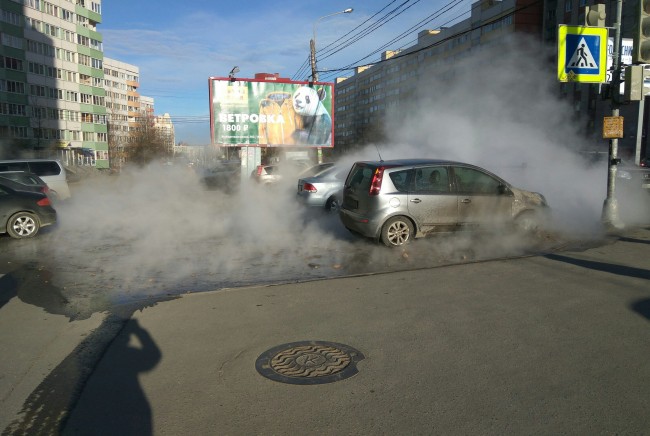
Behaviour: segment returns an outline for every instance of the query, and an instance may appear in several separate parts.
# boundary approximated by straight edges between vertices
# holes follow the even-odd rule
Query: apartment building
[[[92,154],[98,167],[108,167],[107,116],[105,101],[102,36],[96,28],[101,22],[101,0],[0,0],[0,18],[2,26],[0,33],[0,138],[3,148],[15,154],[50,155],[57,149],[69,151],[83,150]]]
[[[109,147],[123,148],[129,141],[129,129],[135,124],[140,108],[140,96],[138,92],[139,82],[139,68],[134,65],[104,57],[104,83],[106,94],[105,100],[108,118]]]
[[[140,108],[141,112],[145,114],[147,116],[153,116],[154,112],[154,102],[155,104],[154,98],[146,96],[140,96]]]
[[[153,117],[154,127],[158,130],[160,139],[163,143],[168,151],[173,155],[175,143],[175,131],[173,123],[171,117],[169,113],[165,113],[165,114]]]
[[[443,69],[478,46],[497,44],[499,40],[515,32],[531,34],[541,39],[542,29],[542,2],[535,0],[482,0],[472,4],[469,18],[447,28],[420,31],[415,44],[401,51],[385,51],[382,56],[382,62],[358,68],[352,77],[337,79],[335,89],[336,104],[335,113],[335,144],[338,151],[344,151],[356,145],[382,140],[381,126],[388,109],[398,108],[402,104],[413,99],[420,91],[417,84],[421,78],[440,73]],[[460,35],[454,38],[448,38],[453,35]]]

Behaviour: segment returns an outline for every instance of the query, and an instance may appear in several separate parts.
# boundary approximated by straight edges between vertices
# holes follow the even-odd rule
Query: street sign
[[[604,117],[603,122],[603,139],[619,138],[623,138],[623,117],[619,116],[612,116],[610,117]]]
[[[601,83],[606,81],[607,65],[607,39],[608,28],[577,26],[571,26],[560,24],[558,30],[558,80],[562,82]]]

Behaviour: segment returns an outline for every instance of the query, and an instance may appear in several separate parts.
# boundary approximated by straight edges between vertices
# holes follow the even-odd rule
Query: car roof
[[[442,165],[456,164],[457,165],[470,165],[459,162],[447,160],[439,159],[408,158],[406,159],[394,159],[390,160],[368,161],[359,161],[355,163],[359,164],[363,164],[375,166],[406,166],[429,165],[435,164]]]
[[[0,160],[0,162],[34,162],[51,161],[55,161],[61,163],[61,160],[57,158],[26,158],[19,158],[17,159],[6,159]]]

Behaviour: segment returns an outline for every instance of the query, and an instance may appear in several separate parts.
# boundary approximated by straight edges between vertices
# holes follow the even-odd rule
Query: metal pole
[[[640,156],[643,137],[644,112],[645,102],[645,93],[639,103],[638,112],[637,133],[636,137],[635,156],[635,164],[638,165],[640,164]]]
[[[615,182],[617,173],[618,155],[618,138],[614,138],[610,140],[608,167],[607,195],[603,205],[602,218],[603,224],[607,227],[617,229],[624,228],[619,216],[618,205],[615,195]],[[620,83],[620,77],[621,73],[620,64],[620,50],[622,11],[623,0],[617,0],[617,7],[616,22],[614,23],[615,31],[613,60],[612,95],[612,117],[619,117]]]

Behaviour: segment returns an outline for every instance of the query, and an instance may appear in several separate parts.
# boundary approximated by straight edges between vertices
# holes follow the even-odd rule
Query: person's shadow
[[[129,319],[107,350],[96,369],[92,373],[66,423],[62,434],[124,435],[122,436],[134,435],[144,436],[152,434],[152,410],[138,379],[139,374],[152,370],[161,360],[161,352],[147,331],[140,326],[137,320]]]

